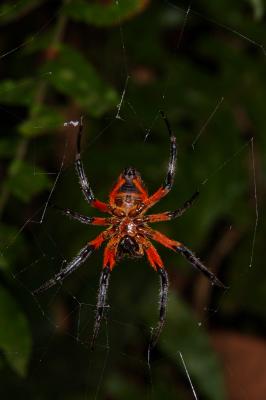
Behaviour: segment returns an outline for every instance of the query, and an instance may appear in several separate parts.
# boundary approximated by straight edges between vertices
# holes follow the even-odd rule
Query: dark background
[[[24,1],[2,3],[0,7],[0,111],[1,115],[0,272],[0,392],[2,398],[53,399],[193,399],[194,395],[187,379],[182,357],[200,399],[264,399],[266,390],[265,343],[265,225],[263,216],[265,195],[265,130],[265,18],[263,1],[248,0],[234,4],[228,0],[196,2],[189,10],[187,2],[147,1]],[[194,207],[178,220],[157,225],[159,230],[192,248],[229,288],[226,292],[214,287],[178,255],[157,246],[169,273],[171,286],[166,325],[148,364],[147,352],[151,328],[158,319],[158,277],[144,259],[135,261],[124,259],[112,272],[108,301],[110,306],[107,320],[103,324],[94,352],[90,352],[89,341],[94,321],[97,290],[102,261],[102,251],[95,255],[81,268],[67,279],[61,288],[54,288],[35,299],[31,292],[56,272],[99,232],[99,228],[82,225],[68,219],[48,206],[48,200],[64,208],[68,207],[87,215],[99,215],[84,202],[74,169],[76,128],[63,126],[65,122],[84,116],[83,158],[88,177],[99,199],[107,200],[109,191],[123,168],[133,164],[140,172],[151,194],[164,180],[168,157],[167,131],[159,115],[159,109],[164,109],[177,136],[178,160],[176,179],[172,192],[154,208],[154,212],[176,209],[199,188],[200,196]]]

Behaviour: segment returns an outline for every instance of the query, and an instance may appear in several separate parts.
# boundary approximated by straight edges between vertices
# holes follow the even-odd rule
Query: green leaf
[[[107,4],[97,4],[97,2],[91,3],[87,2],[84,0],[77,0],[79,1],[72,2],[65,5],[64,12],[70,17],[76,20],[81,21],[97,26],[108,26],[116,24],[122,21],[131,17],[145,9],[149,1],[145,0],[112,1]]]
[[[25,15],[35,8],[35,7],[40,6],[43,1],[41,0],[16,0],[14,1],[7,1],[1,4],[0,7],[0,24],[8,23],[16,20]]]
[[[46,64],[46,70],[53,72],[50,76],[50,83],[60,92],[72,98],[73,98],[93,116],[100,116],[117,105],[119,100],[116,91],[103,81],[97,73],[93,66],[80,54],[76,51],[66,46],[62,46],[59,50],[58,56]]]
[[[0,104],[16,105],[20,105],[27,106],[32,104],[34,97],[34,90],[36,83],[31,79],[26,79],[18,81],[10,80],[5,80],[0,83]]]
[[[16,263],[18,259],[21,260],[26,250],[26,243],[24,238],[22,234],[18,235],[19,231],[19,227],[8,225],[1,223],[0,228],[0,242],[1,246],[0,253],[0,269],[4,271],[10,270]]]
[[[46,106],[41,106],[41,108],[30,118],[24,122],[20,125],[19,130],[23,136],[29,137],[33,137],[52,132],[57,129],[59,125],[63,123],[63,120],[61,116],[56,110]]]
[[[19,161],[14,161],[10,168],[9,177],[7,181],[7,185],[12,194],[22,201],[27,202],[35,195],[51,187],[51,182],[48,178],[47,174],[40,168],[23,161],[17,160]]]
[[[7,360],[11,367],[20,375],[25,376],[27,372],[27,368],[31,349],[31,337],[28,323],[22,311],[18,305],[6,290],[0,287],[0,312],[1,318],[0,341],[0,347],[4,353]]]
[[[133,400],[137,398],[141,398],[142,395],[140,386],[136,385],[128,379],[124,379],[126,378],[121,374],[117,374],[113,372],[110,377],[109,375],[106,384],[108,388],[108,393],[110,393],[111,397],[117,399],[115,400],[125,399],[129,400]]]
[[[1,139],[0,140],[0,157],[3,159],[9,158],[13,156],[17,147],[17,139],[12,137],[6,137]]]
[[[264,14],[264,8],[263,1],[261,0],[249,0],[253,8],[254,16],[255,19],[257,20],[261,20]]]

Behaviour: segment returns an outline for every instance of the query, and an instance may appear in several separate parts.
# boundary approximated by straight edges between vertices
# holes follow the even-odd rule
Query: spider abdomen
[[[120,240],[117,250],[117,258],[119,259],[125,257],[123,256],[135,257],[139,257],[143,255],[142,249],[134,238],[130,236],[126,235]]]

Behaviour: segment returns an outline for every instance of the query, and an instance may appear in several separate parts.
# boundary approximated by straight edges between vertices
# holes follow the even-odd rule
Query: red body
[[[112,217],[104,220],[107,224],[107,219],[111,227],[106,232],[112,231],[111,237],[105,249],[104,256],[104,267],[110,267],[112,270],[116,261],[124,256],[138,257],[142,256],[146,253],[148,259],[152,267],[156,269],[164,267],[162,261],[158,253],[148,238],[156,240],[173,249],[180,244],[179,242],[173,241],[158,232],[152,230],[147,223],[166,220],[170,219],[165,213],[148,216],[144,215],[149,207],[155,204],[159,199],[165,195],[167,191],[161,187],[155,194],[149,197],[141,179],[140,175],[135,169],[130,167],[125,169],[119,177],[117,182],[110,194],[108,206],[104,203],[93,205],[103,211],[103,204],[106,211],[112,215]],[[100,235],[94,242],[99,247],[105,238]],[[97,223],[97,217],[94,222]]]

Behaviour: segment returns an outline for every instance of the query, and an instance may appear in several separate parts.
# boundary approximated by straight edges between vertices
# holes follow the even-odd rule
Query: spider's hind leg
[[[105,267],[102,272],[100,278],[99,289],[98,294],[96,311],[96,315],[93,333],[91,343],[91,349],[95,348],[94,347],[95,341],[98,335],[101,323],[102,320],[105,314],[105,309],[107,308],[106,304],[107,292],[109,284],[109,281],[111,269],[109,267]]]
[[[152,334],[149,346],[151,350],[156,344],[162,331],[163,327],[165,323],[166,311],[168,296],[169,282],[168,275],[165,269],[163,268],[158,268],[158,272],[160,277],[160,285],[159,306],[159,320],[156,327],[152,329]]]
[[[160,279],[160,284],[159,307],[159,320],[155,328],[152,328],[152,333],[149,346],[149,349],[152,349],[156,344],[158,340],[162,330],[165,322],[167,302],[168,298],[168,293],[169,283],[167,271],[164,268],[162,260],[155,247],[146,239],[146,254],[149,262],[154,269],[158,272]]]

